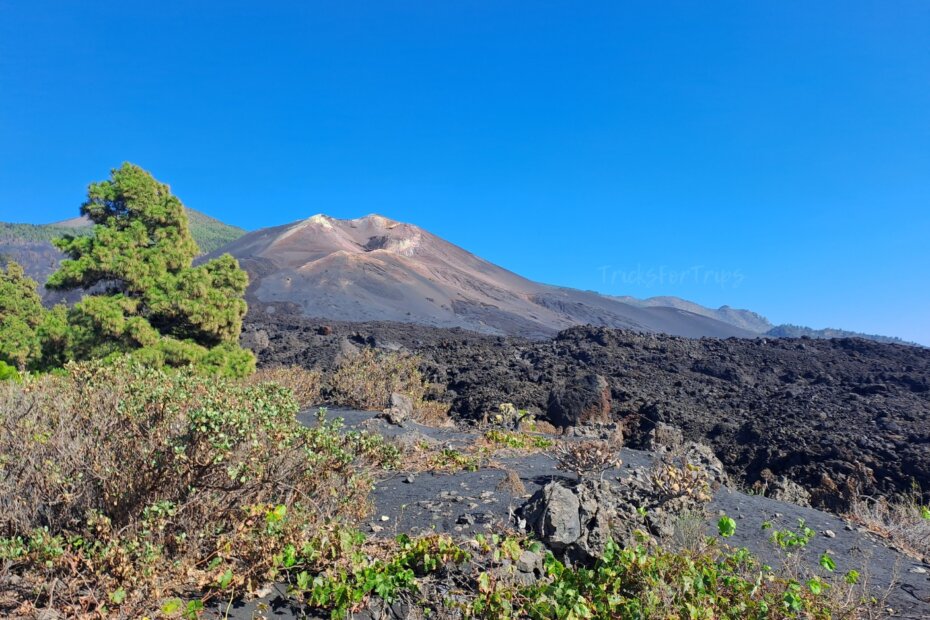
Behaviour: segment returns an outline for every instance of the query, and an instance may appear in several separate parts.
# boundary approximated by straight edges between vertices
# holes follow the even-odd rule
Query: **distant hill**
[[[894,337],[871,334],[831,328],[819,329],[789,324],[773,325],[767,318],[753,311],[733,308],[725,305],[715,309],[705,307],[693,302],[676,297],[667,296],[653,297],[641,300],[631,297],[615,297],[620,301],[641,307],[668,307],[681,309],[719,320],[762,336],[782,338],[797,338],[804,337],[820,339],[841,338],[858,338],[883,343],[900,344],[912,346],[922,346],[915,343]]]
[[[92,231],[92,224],[87,218],[80,217],[45,225],[9,223],[0,222],[0,258],[14,260],[23,265],[27,274],[41,283],[54,271],[62,258],[62,254],[51,244],[52,239],[67,234],[78,236],[89,235]],[[190,230],[202,253],[212,252],[243,235],[246,231],[191,209],[187,209]]]
[[[818,329],[788,324],[776,326],[764,333],[767,336],[781,338],[796,338],[805,337],[821,339],[840,338],[859,338],[882,343],[899,344],[913,346],[923,346],[918,344],[895,337],[877,335],[832,328]]]
[[[756,333],[764,333],[772,328],[772,324],[763,316],[750,310],[738,309],[725,305],[715,309],[705,307],[693,302],[673,296],[660,296],[643,299],[639,299],[627,296],[614,298],[620,301],[641,307],[669,307],[684,310],[725,322],[740,328]]]

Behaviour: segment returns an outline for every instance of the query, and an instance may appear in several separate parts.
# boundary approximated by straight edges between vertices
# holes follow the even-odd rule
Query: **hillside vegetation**
[[[88,236],[93,232],[93,224],[89,220],[79,225],[73,226],[56,223],[43,225],[0,222],[0,242],[24,242],[33,243],[46,242],[50,244],[55,239],[65,235]],[[198,211],[186,208],[190,232],[198,246],[200,254],[207,254],[240,237],[245,233],[244,229],[229,225]]]

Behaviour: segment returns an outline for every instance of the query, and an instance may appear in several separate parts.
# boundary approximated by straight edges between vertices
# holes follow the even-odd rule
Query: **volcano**
[[[439,327],[459,327],[484,333],[544,338],[573,325],[586,324],[692,337],[754,337],[760,333],[714,317],[712,309],[702,313],[679,307],[633,303],[591,292],[538,283],[493,264],[418,227],[374,214],[346,221],[320,214],[294,223],[250,232],[217,251],[231,253],[250,274],[249,300],[252,307],[267,312],[295,312],[305,316],[347,321],[399,321]]]

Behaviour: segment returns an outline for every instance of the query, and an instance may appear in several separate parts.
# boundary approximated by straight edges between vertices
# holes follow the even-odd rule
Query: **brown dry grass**
[[[450,404],[437,401],[424,400],[414,404],[414,417],[415,421],[421,424],[435,428],[451,428],[456,425],[449,414],[451,406]]]
[[[250,385],[259,385],[265,383],[272,383],[290,389],[294,395],[301,410],[320,404],[320,397],[323,384],[323,377],[320,371],[313,369],[308,369],[298,366],[273,366],[260,368],[245,381]]]
[[[883,498],[876,499],[864,497],[856,497],[852,501],[846,515],[848,519],[884,539],[908,555],[920,560],[930,557],[930,508],[922,504],[919,495],[915,494],[902,500],[890,501]]]
[[[331,399],[335,404],[372,411],[382,410],[389,405],[391,394],[396,392],[407,396],[416,404],[422,402],[428,388],[419,370],[420,358],[406,353],[382,352],[368,347],[345,359],[338,365],[329,381],[329,393]]]
[[[521,422],[520,430],[530,432],[534,432],[547,435],[562,435],[562,429],[545,420],[535,420],[529,423]]]

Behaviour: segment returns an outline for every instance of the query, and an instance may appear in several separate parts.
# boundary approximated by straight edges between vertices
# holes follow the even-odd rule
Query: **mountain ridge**
[[[229,252],[251,273],[250,304],[261,309],[275,308],[308,316],[356,321],[387,320],[418,323],[438,327],[460,327],[489,334],[548,337],[572,325],[589,324],[687,336],[754,337],[755,333],[708,316],[679,308],[636,306],[600,294],[535,282],[483,259],[419,227],[374,214],[350,220],[342,220],[319,214],[284,225],[254,231],[213,253]]]
[[[317,214],[301,220],[252,232],[213,253],[231,252],[256,281],[250,288],[250,302],[260,310],[277,307],[300,315],[344,320],[417,322],[431,326],[460,327],[491,334],[547,337],[566,327],[583,324],[692,336],[778,337],[788,326],[776,326],[759,313],[726,305],[713,309],[678,297],[662,296],[643,299],[620,297],[535,282],[485,260],[418,227],[375,214],[348,220]],[[843,331],[838,335],[909,344],[899,339]],[[835,332],[808,329],[800,336],[827,337]],[[360,292],[355,299],[348,299],[345,291],[350,284]],[[316,298],[294,292],[302,288],[316,291]]]
[[[725,305],[713,309],[672,295],[643,298],[610,295],[535,282],[481,258],[417,226],[373,213],[359,218],[341,220],[323,214],[250,232],[187,208],[192,234],[206,257],[229,252],[251,273],[250,302],[260,310],[279,308],[305,316],[362,321],[394,320],[438,327],[459,327],[485,333],[546,338],[572,325],[587,324],[695,337],[857,337],[875,341],[920,346],[899,338],[834,329],[817,329],[787,324],[775,325],[758,313]],[[63,257],[50,240],[65,234],[90,234],[92,226],[84,216],[47,224],[0,223],[0,257],[18,261],[41,285]],[[347,299],[345,291],[352,285],[358,292],[355,299]],[[302,282],[308,293],[294,293],[295,283]],[[46,303],[57,301],[60,296],[50,294]],[[429,265],[419,261],[424,255]]]
[[[0,222],[0,256],[15,261],[23,266],[26,273],[42,285],[50,274],[55,271],[64,255],[52,245],[52,239],[66,235],[89,235],[93,230],[92,224],[88,218],[82,216],[47,224],[14,223]],[[191,233],[203,253],[207,253],[215,250],[244,234],[245,230],[225,223],[220,220],[190,208],[186,208]]]

